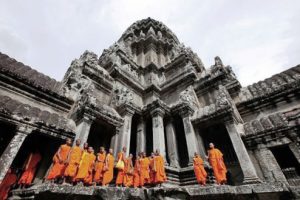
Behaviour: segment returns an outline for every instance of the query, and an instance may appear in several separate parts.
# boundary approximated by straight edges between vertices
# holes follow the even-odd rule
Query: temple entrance
[[[146,119],[146,154],[149,155],[153,152],[153,132],[152,121],[152,117],[151,119],[150,117]]]
[[[299,185],[300,183],[300,166],[296,158],[287,145],[282,146],[276,147],[270,149],[272,152],[280,167],[289,183],[292,185]]]
[[[233,145],[229,137],[226,127],[222,124],[218,124],[204,128],[200,128],[199,133],[200,133],[203,140],[205,149],[208,150],[209,148],[209,143],[214,143],[216,148],[220,149],[222,152],[224,156],[224,161],[228,170],[227,176],[228,184],[231,185],[238,185],[242,184],[243,178],[243,174],[237,158],[236,154],[234,150]]]
[[[103,146],[106,150],[107,152],[110,147],[112,136],[116,133],[115,131],[115,127],[112,126],[104,122],[100,121],[96,121],[92,124],[91,129],[88,138],[87,143],[88,141],[89,146],[93,147],[96,154],[98,152],[100,147]]]
[[[15,126],[2,122],[0,122],[0,134],[1,132],[0,137],[0,156],[1,156],[10,142],[13,137],[15,133]]]
[[[137,128],[139,116],[135,114],[134,114],[132,118],[131,131],[130,146],[129,153],[133,155],[135,157],[138,152],[136,152],[137,150]]]
[[[42,158],[43,159],[39,162],[34,181],[34,183],[38,183],[42,181],[46,174],[52,162],[53,157],[60,145],[64,143],[64,140],[63,140],[53,137],[36,132],[34,132],[28,136],[27,137],[22,145],[15,158],[12,164],[12,168],[19,169],[20,174],[18,175],[21,175],[23,167],[31,152],[35,151],[40,153]]]

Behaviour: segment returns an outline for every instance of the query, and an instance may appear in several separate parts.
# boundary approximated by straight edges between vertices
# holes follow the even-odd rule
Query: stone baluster
[[[265,180],[268,182],[275,182],[277,181],[287,183],[287,181],[276,159],[270,149],[264,147],[262,148],[256,149],[254,152],[255,156],[258,161],[264,175]]]
[[[0,185],[12,163],[20,149],[23,143],[26,138],[32,131],[32,129],[28,127],[24,126],[19,126],[21,127],[18,127],[14,136],[6,148],[3,154],[1,155],[0,160]]]
[[[161,155],[165,158],[166,154],[165,149],[165,144],[164,129],[163,118],[165,113],[161,108],[157,108],[151,111],[152,120],[153,132],[153,148],[154,152],[157,148],[159,150]]]
[[[129,155],[130,145],[131,133],[132,119],[134,112],[133,110],[127,107],[125,107],[121,112],[122,117],[124,118],[124,122],[122,128],[121,126],[120,132],[118,138],[118,145],[116,149],[116,153],[120,152],[121,151],[123,147],[125,147],[127,148],[126,155],[127,157]]]
[[[178,147],[177,142],[175,129],[174,125],[174,121],[172,117],[171,119],[169,119],[166,125],[166,135],[168,155],[170,163],[169,163],[171,167],[179,168],[179,164]]]
[[[146,150],[146,123],[144,118],[142,116],[139,120],[137,127],[137,138],[136,138],[137,140],[136,145],[137,143],[136,152],[145,152]]]
[[[192,124],[190,118],[191,112],[182,112],[180,113],[183,121],[185,136],[187,144],[187,148],[189,157],[189,161],[188,165],[190,166],[193,165],[193,160],[194,154],[195,152],[199,153],[198,148],[196,135]]]
[[[90,118],[92,117],[83,116],[83,117],[77,126],[75,131],[76,135],[75,140],[80,139],[81,141],[81,145],[83,148],[83,144],[86,142],[87,142],[91,127],[91,126],[93,122],[95,120]]]
[[[225,124],[227,130],[232,143],[236,154],[243,173],[244,177],[243,183],[248,184],[261,182],[261,181],[257,175],[255,168],[252,162],[244,144],[241,138],[242,133],[238,132],[242,131],[239,127],[235,123],[231,121]]]

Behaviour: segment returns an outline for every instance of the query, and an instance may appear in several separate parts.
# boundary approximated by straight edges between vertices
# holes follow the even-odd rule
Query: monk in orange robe
[[[100,147],[100,150],[98,154],[97,153],[97,158],[95,166],[95,170],[94,181],[96,184],[100,184],[102,183],[103,173],[103,169],[106,156],[106,152],[104,148],[105,147]]]
[[[54,182],[56,179],[64,177],[63,176],[67,161],[71,148],[71,139],[67,139],[66,142],[66,144],[60,146],[60,147],[56,153],[53,158],[53,163],[51,169],[50,169],[47,177],[46,178],[46,179]]]
[[[206,185],[206,181],[207,173],[204,168],[204,163],[202,159],[199,155],[199,154],[195,152],[194,156],[193,161],[194,172],[198,183],[203,186]]]
[[[82,154],[82,156],[78,167],[78,171],[76,176],[75,177],[76,182],[79,182],[80,185],[83,185],[83,183],[88,184],[89,184],[89,177],[92,171],[92,166],[94,163],[92,159],[93,159],[92,153],[93,155],[93,149],[92,147],[88,147],[88,151],[84,151]]]
[[[150,168],[149,170],[150,160],[145,156],[147,155],[143,152],[142,151],[141,156],[142,156],[140,160],[140,186],[142,187],[146,184],[144,183],[149,183],[150,179]]]
[[[123,181],[123,185],[126,187],[131,187],[133,184],[133,179],[134,169],[132,161],[133,156],[131,153],[128,158],[125,161],[125,166],[124,171],[125,175]]]
[[[106,157],[104,166],[103,171],[104,171],[103,175],[102,186],[106,186],[111,182],[113,178],[114,162],[113,149],[109,149],[109,151]]]
[[[93,181],[94,166],[95,164],[96,157],[94,153],[94,151],[92,147],[90,147],[89,150],[89,155],[88,153],[89,159],[89,163],[88,174],[84,179],[84,181],[85,185],[89,186],[92,185]]]
[[[154,162],[155,164],[154,159],[155,156],[154,152],[152,152],[150,158],[149,157],[150,162],[149,169],[150,167],[150,171],[149,176],[150,174],[149,184],[154,184],[155,172],[155,167]]]
[[[72,148],[69,155],[67,163],[68,163],[66,169],[64,173],[64,183],[69,182],[67,183],[71,183],[73,182],[75,177],[77,173],[78,167],[79,166],[82,154],[83,151],[80,146],[81,140],[79,139],[77,139],[75,143],[75,146],[73,147]]]
[[[134,188],[136,188],[140,186],[140,157],[138,154],[136,157],[134,168],[133,183]]]
[[[124,168],[122,169],[118,169],[118,172],[116,180],[116,186],[119,187],[117,186],[122,186],[124,177],[125,176],[124,169]],[[122,152],[119,152],[118,155],[118,162],[121,161],[123,161],[125,165],[126,153],[126,149],[127,151],[126,147],[123,147],[122,150]]]
[[[164,160],[163,155],[162,157],[159,153],[159,150],[156,150],[155,157],[154,156],[155,167],[154,165],[155,169],[155,173],[154,182],[155,184],[159,184],[160,187],[162,183],[166,182],[167,178],[165,171]]]
[[[6,200],[10,191],[12,187],[17,181],[17,176],[15,172],[16,171],[14,171],[10,168],[2,181],[1,185],[0,186],[0,199],[2,200]]]
[[[209,144],[210,150],[208,150],[208,156],[209,162],[211,166],[213,169],[214,175],[218,184],[225,184],[227,181],[226,176],[227,170],[223,160],[223,155],[219,149],[215,148],[213,143],[211,143]]]
[[[26,187],[27,187],[32,183],[35,173],[37,169],[37,167],[42,158],[40,153],[36,150],[35,151],[35,152],[30,153],[30,154],[27,160],[26,159],[24,170],[25,170],[22,174],[18,182],[18,183],[21,188]]]

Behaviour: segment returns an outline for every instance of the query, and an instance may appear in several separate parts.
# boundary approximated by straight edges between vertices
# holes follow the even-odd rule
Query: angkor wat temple
[[[42,153],[42,160],[37,171],[33,187],[13,190],[10,199],[201,199],[300,199],[300,65],[294,67],[266,79],[245,87],[241,86],[230,66],[223,64],[219,57],[215,57],[215,63],[206,69],[197,54],[180,42],[172,31],[161,22],[149,18],[135,22],[129,27],[117,42],[107,49],[99,56],[87,50],[77,59],[73,60],[62,81],[57,81],[0,52],[0,182],[10,167],[21,168],[33,145]],[[66,186],[44,183],[43,180],[51,164],[53,155],[66,138],[79,139],[87,142],[97,150],[101,146],[114,149],[115,155],[125,145],[132,155],[144,150],[148,154],[158,148],[165,158],[168,181],[163,188],[137,189]],[[209,142],[213,142],[224,154],[224,158],[228,171],[228,185],[217,186],[208,164],[205,165],[209,174],[208,184],[205,188],[198,186],[194,174],[192,165],[193,153],[198,152],[204,159]]]

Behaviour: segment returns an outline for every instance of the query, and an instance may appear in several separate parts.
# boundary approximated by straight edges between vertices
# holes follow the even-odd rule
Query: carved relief
[[[117,106],[117,107],[127,103],[130,104],[134,103],[133,102],[133,95],[132,91],[125,87],[125,86],[117,85],[113,92],[112,103],[113,105]]]

